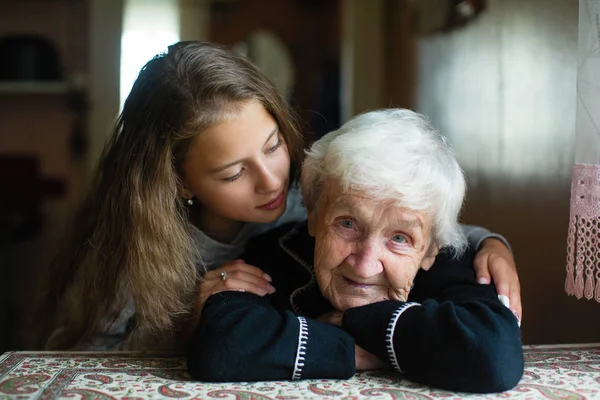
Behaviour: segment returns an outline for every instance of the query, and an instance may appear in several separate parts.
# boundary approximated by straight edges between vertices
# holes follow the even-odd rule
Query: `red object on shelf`
[[[45,197],[58,198],[64,195],[66,190],[66,186],[63,180],[47,178],[40,174],[39,160],[36,156],[3,155],[0,158],[0,187],[2,187],[0,198],[3,203],[7,206],[15,205],[20,207],[38,205]]]
[[[0,155],[0,245],[13,243],[29,239],[35,236],[42,228],[44,221],[41,204],[45,198],[59,198],[65,194],[66,188],[65,181],[43,177],[40,172],[38,157],[25,155]]]

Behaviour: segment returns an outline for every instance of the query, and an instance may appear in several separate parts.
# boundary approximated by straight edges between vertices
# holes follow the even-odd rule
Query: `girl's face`
[[[202,205],[204,217],[214,222],[219,220],[223,225],[240,222],[271,223],[285,212],[290,170],[290,158],[285,144],[274,119],[257,100],[246,102],[238,113],[199,134],[192,143],[182,166],[185,184],[184,195],[187,198],[195,196]]]

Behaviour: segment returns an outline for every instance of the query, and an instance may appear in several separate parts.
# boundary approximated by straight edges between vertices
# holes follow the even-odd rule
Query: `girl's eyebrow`
[[[227,164],[210,170],[209,172],[215,174],[213,173],[218,173],[231,167],[242,162],[243,160],[243,159],[241,160],[237,160]]]
[[[276,126],[272,131],[267,138],[265,142],[265,146],[276,133],[277,135],[278,130],[278,126]]]
[[[244,159],[240,159],[229,163],[219,167],[214,168],[209,171],[211,173],[218,173],[244,161]],[[278,127],[276,126],[271,132],[267,138],[265,142],[266,145],[270,140],[278,131]]]

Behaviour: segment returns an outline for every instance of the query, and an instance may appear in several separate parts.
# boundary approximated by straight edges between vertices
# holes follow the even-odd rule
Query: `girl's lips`
[[[279,208],[283,203],[285,198],[285,191],[282,191],[276,198],[269,202],[265,204],[257,207],[261,209],[272,210]]]

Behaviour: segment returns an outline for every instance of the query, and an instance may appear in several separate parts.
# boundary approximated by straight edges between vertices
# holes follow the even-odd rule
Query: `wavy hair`
[[[190,311],[198,280],[195,263],[198,256],[189,232],[189,218],[187,209],[178,194],[182,183],[181,164],[193,139],[203,131],[240,109],[240,104],[257,99],[276,120],[292,160],[292,171],[297,171],[303,155],[303,142],[293,113],[268,79],[247,59],[217,45],[198,42],[180,42],[169,47],[168,51],[153,58],[141,70],[126,101],[113,133],[102,154],[89,192],[76,215],[73,228],[65,247],[52,264],[42,310],[45,321],[41,330],[42,342],[47,349],[70,349],[88,347],[94,337],[118,318],[121,311],[133,300],[136,311],[129,340],[134,344],[128,347],[139,348],[173,338]]]
[[[309,212],[318,210],[320,197],[328,180],[332,179],[339,183],[344,191],[364,191],[374,198],[383,200],[394,199],[399,206],[427,213],[434,223],[434,238],[437,245],[444,247],[458,255],[465,249],[467,243],[458,221],[466,190],[465,177],[446,138],[434,129],[426,117],[410,110],[393,108],[367,112],[353,118],[337,130],[330,133],[314,143],[308,151],[302,169],[302,191],[304,202]]]

